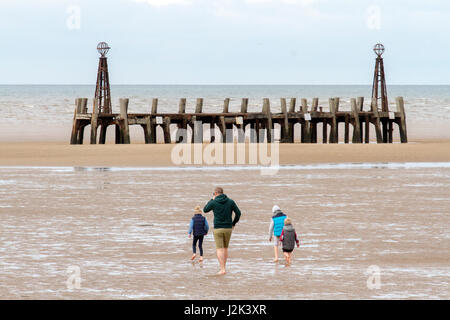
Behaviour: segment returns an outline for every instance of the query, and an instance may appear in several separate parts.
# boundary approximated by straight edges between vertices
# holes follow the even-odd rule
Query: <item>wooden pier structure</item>
[[[262,101],[261,112],[248,112],[248,98],[242,98],[239,112],[230,112],[230,98],[224,99],[223,110],[217,113],[203,113],[203,98],[197,99],[194,113],[186,113],[186,98],[180,99],[177,113],[158,113],[158,99],[153,99],[149,113],[128,113],[129,99],[120,99],[120,113],[112,113],[107,66],[105,54],[109,48],[106,43],[100,43],[98,49],[101,54],[95,95],[92,112],[88,113],[88,98],[77,98],[70,144],[83,144],[84,130],[90,125],[90,144],[106,143],[106,131],[109,126],[115,126],[115,144],[130,144],[130,125],[140,125],[144,131],[145,143],[150,144],[157,143],[158,126],[162,129],[164,143],[188,143],[187,128],[191,128],[191,142],[202,143],[204,138],[204,125],[209,125],[210,135],[210,142],[216,141],[216,128],[220,129],[220,142],[234,142],[234,138],[227,137],[227,130],[237,129],[237,142],[244,142],[247,135],[250,142],[269,142],[292,143],[296,142],[294,126],[300,123],[300,143],[318,143],[318,128],[321,123],[322,143],[338,143],[340,139],[339,124],[344,123],[343,143],[369,143],[370,139],[371,125],[374,130],[377,143],[393,143],[394,124],[397,125],[401,144],[407,142],[406,118],[403,97],[396,97],[396,111],[390,111],[388,106],[382,54],[385,48],[378,44],[373,48],[377,55],[372,96],[369,107],[365,110],[363,97],[352,98],[350,111],[340,110],[340,98],[336,97],[328,99],[328,109],[319,105],[319,98],[313,98],[310,102],[302,98],[298,107],[296,98],[290,98],[289,103],[285,97],[280,99],[281,112],[272,113],[270,100],[266,98]],[[171,126],[177,128],[176,138],[172,141]],[[275,134],[275,127],[279,128],[280,135]],[[350,137],[350,127],[352,127],[352,137]],[[101,134],[97,139],[99,129]]]

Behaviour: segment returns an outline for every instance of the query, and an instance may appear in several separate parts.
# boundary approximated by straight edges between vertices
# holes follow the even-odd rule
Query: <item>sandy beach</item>
[[[374,165],[366,168],[304,168],[284,169],[272,176],[262,176],[258,170],[210,170],[138,168],[86,168],[80,167],[0,168],[0,261],[0,299],[448,299],[450,279],[449,250],[450,167],[395,167]],[[205,205],[215,185],[221,185],[240,207],[242,216],[232,235],[227,276],[216,276],[218,268],[212,235],[207,235],[204,242],[205,258],[203,263],[191,263],[191,241],[186,234],[194,205]],[[273,250],[268,238],[271,208],[276,203],[290,216],[300,237],[300,248],[294,250],[294,259],[291,267],[286,267],[283,262],[273,263]],[[379,270],[381,287],[369,289],[367,281],[374,266]],[[69,287],[68,283],[75,270],[79,270],[80,288]],[[212,223],[212,214],[206,214],[207,219]]]
[[[176,166],[171,159],[171,154],[175,144],[166,145],[162,144],[150,145],[141,144],[121,145],[108,144],[102,145],[70,145],[65,142],[16,142],[14,143],[0,143],[0,166],[123,166],[136,167],[159,166]],[[279,164],[284,165],[326,163],[352,163],[375,162],[445,162],[450,161],[450,140],[426,140],[413,142],[406,144],[351,144],[347,145],[341,144],[335,145],[329,144],[325,145],[319,144],[279,144]],[[246,161],[248,165],[248,155]]]
[[[180,144],[142,144],[142,131],[134,131],[130,145],[114,145],[112,129],[105,145],[69,145],[71,107],[58,116],[67,123],[45,120],[39,127],[33,123],[23,127],[12,121],[1,126],[0,155],[0,299],[314,299],[449,299],[450,267],[447,256],[450,249],[448,226],[450,222],[450,139],[445,116],[437,125],[422,127],[409,123],[409,144],[399,144],[397,136],[392,144],[279,144],[270,153],[281,167],[266,176],[261,170],[267,163],[249,161],[250,145],[244,145],[245,162],[207,165],[205,160],[177,165],[172,153]],[[227,276],[217,277],[218,265],[211,233],[204,241],[205,259],[203,263],[191,263],[191,241],[187,237],[187,228],[195,205],[205,205],[214,187],[219,185],[238,203],[243,215],[232,236]],[[300,238],[300,248],[295,250],[293,265],[287,268],[283,261],[272,263],[273,248],[267,237],[273,204],[278,204],[293,221]],[[380,288],[370,288],[367,284],[373,270],[379,270]],[[73,287],[73,276],[79,274],[80,287]],[[203,156],[210,145],[204,144],[200,152]],[[226,161],[228,152],[225,147],[223,157]],[[208,219],[212,225],[212,214],[206,214]]]

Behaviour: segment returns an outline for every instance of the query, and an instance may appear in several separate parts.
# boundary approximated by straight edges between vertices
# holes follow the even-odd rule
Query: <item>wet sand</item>
[[[450,266],[448,255],[450,248],[450,167],[430,168],[414,167],[401,169],[387,165],[377,167],[342,169],[301,168],[280,170],[275,176],[262,176],[258,170],[205,170],[137,168],[0,168],[0,299],[311,299],[450,299]],[[190,263],[191,241],[187,237],[187,228],[195,204],[206,204],[215,185],[222,185],[229,196],[236,200],[243,214],[232,236],[227,275],[220,277],[215,275],[218,270],[212,235],[205,238],[205,260],[202,265]],[[295,250],[292,267],[272,262],[273,251],[268,239],[268,229],[271,215],[270,209],[276,203],[290,216],[300,237],[301,247]],[[367,286],[367,268],[373,265],[380,267],[381,288],[370,290]],[[68,267],[80,267],[81,288],[67,288]]]
[[[101,145],[70,145],[66,142],[38,142],[34,143],[28,142],[0,143],[0,166],[132,166],[136,167],[159,166],[175,166],[170,156],[176,144],[160,144],[148,145],[142,144],[120,145],[109,144]],[[330,144],[279,144],[279,163],[284,165],[314,163],[348,163],[379,162],[445,162],[450,161],[450,140],[419,140],[404,144],[340,144],[336,145]],[[246,163],[249,163],[247,155]],[[250,148],[246,147],[247,153]]]

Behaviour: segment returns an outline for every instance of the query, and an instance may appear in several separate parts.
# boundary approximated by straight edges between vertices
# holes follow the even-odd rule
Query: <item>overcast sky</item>
[[[99,41],[106,41],[112,48],[109,54],[110,81],[114,84],[371,84],[375,56],[371,48],[379,41],[385,45],[385,67],[389,84],[450,84],[450,0],[372,0],[107,0],[102,1],[72,0],[0,0],[0,84],[95,84],[98,57],[96,46]]]

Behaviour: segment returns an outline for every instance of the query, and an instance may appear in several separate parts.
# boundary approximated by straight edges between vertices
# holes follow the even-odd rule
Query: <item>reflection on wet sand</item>
[[[121,168],[0,168],[0,297],[4,299],[25,298],[40,299],[72,298],[113,299],[291,299],[316,298],[320,299],[369,298],[449,298],[450,268],[447,260],[449,249],[450,167],[446,165],[388,166],[382,164],[377,166],[301,167],[282,168],[275,176],[261,176],[259,170],[248,168],[244,170],[192,170]],[[215,185],[220,185],[238,203],[243,215],[232,236],[227,276],[216,276],[218,268],[212,236],[208,234],[204,241],[205,259],[202,263],[190,261],[191,240],[187,238],[187,227],[195,205],[206,203]],[[271,208],[276,203],[290,216],[300,237],[300,249],[295,249],[292,266],[272,262],[273,251],[268,236]],[[367,268],[373,264],[381,268],[381,288],[373,291],[367,288]],[[80,289],[67,289],[69,266],[79,266],[81,283]],[[206,215],[212,225],[212,216]]]

